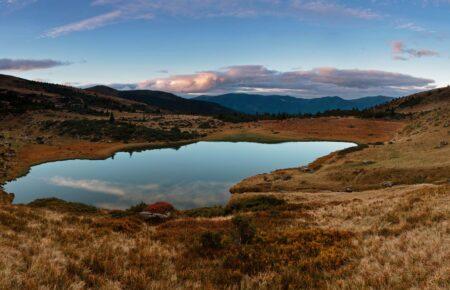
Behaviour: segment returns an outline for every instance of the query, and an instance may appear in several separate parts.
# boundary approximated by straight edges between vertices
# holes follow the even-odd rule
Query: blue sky
[[[213,94],[236,92],[289,94],[294,96],[311,97],[334,95],[350,98],[380,94],[398,96],[413,92],[450,84],[450,0],[283,0],[80,0],[74,1],[32,0],[0,0],[0,73],[14,75],[30,79],[81,86],[91,84],[106,84],[123,89],[138,88],[170,91],[182,95]]]

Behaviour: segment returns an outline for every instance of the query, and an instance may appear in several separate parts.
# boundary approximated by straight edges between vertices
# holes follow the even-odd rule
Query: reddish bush
[[[147,212],[161,214],[166,214],[175,211],[175,209],[170,203],[164,202],[158,202],[147,206],[147,208],[143,211]]]

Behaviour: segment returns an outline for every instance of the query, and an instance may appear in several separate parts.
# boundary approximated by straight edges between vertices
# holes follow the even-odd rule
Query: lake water
[[[291,142],[275,144],[264,144],[244,142],[233,143],[229,142],[200,142],[176,148],[155,149],[132,153],[118,153],[106,160],[73,160],[48,163],[32,167],[29,174],[5,185],[5,190],[16,194],[15,203],[27,203],[39,198],[55,197],[69,201],[80,202],[103,208],[116,209],[125,209],[142,201],[148,203],[159,201],[169,201],[179,209],[183,209],[226,204],[230,196],[229,188],[244,178],[278,169],[302,166],[334,151],[343,149],[356,145],[352,143],[334,142]]]

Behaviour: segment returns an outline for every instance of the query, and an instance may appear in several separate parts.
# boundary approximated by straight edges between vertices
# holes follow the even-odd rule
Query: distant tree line
[[[150,142],[159,141],[178,141],[196,139],[203,136],[196,131],[190,132],[181,130],[175,127],[169,130],[157,129],[129,123],[115,121],[113,113],[108,120],[89,120],[85,119],[81,120],[51,121],[45,121],[41,123],[41,128],[44,130],[54,130],[58,135],[89,140],[91,141],[112,140],[126,142],[133,140],[138,140]]]
[[[330,117],[334,116],[337,117],[346,117],[350,116],[362,118],[380,118],[399,119],[404,117],[404,115],[396,113],[394,109],[379,109],[375,108],[360,110],[355,108],[350,110],[342,110],[338,109],[328,110],[323,112],[319,112],[315,114],[308,113],[292,114],[284,113],[272,114],[268,113],[258,114],[249,114],[241,113],[223,114],[217,115],[216,118],[222,121],[227,122],[235,123],[250,122],[266,120],[282,120],[294,118],[306,119],[307,118]]]

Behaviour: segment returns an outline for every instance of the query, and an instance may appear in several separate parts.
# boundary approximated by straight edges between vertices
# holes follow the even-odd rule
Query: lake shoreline
[[[324,156],[342,149],[356,146],[356,143],[332,142],[316,142],[302,141],[273,144],[250,142],[239,142],[207,141],[202,140],[198,142],[181,142],[166,144],[133,146],[117,151],[123,153],[93,158],[80,158],[49,162],[31,167],[28,174],[5,184],[5,191],[17,194],[13,204],[26,204],[36,199],[54,197],[73,202],[80,202],[107,209],[121,209],[126,208],[140,201],[150,203],[160,200],[171,202],[178,209],[191,209],[216,205],[225,205],[229,199],[232,186],[244,179],[257,174],[268,173],[285,168],[295,168],[307,165]],[[152,183],[152,190],[141,190]],[[185,169],[193,167],[197,168],[193,171]],[[215,160],[212,164],[208,160]],[[88,162],[93,159],[98,161]],[[120,197],[116,195],[120,191]]]

